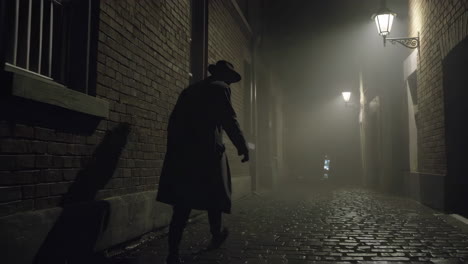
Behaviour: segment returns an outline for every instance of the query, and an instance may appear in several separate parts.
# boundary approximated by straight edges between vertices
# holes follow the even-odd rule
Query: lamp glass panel
[[[375,20],[379,35],[387,35],[390,33],[392,26],[394,18],[394,14],[390,13],[383,13],[375,16]]]
[[[351,94],[351,92],[342,92],[342,95],[345,102],[349,102]]]

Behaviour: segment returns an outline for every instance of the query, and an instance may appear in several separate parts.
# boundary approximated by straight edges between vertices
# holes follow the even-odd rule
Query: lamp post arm
[[[419,37],[409,37],[407,38],[385,38],[393,44],[398,43],[408,48],[414,49],[419,48],[420,44]]]

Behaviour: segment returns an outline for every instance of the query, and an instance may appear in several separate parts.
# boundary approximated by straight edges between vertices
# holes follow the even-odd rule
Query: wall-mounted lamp
[[[342,92],[343,100],[344,98],[345,103],[348,103],[350,101],[351,93],[352,92],[344,91],[346,92]]]
[[[384,46],[386,46],[386,41],[388,40],[393,44],[398,43],[408,48],[413,48],[411,49],[419,48],[420,44],[419,37],[419,32],[417,37],[395,38],[387,38],[391,31],[393,22],[396,14],[386,7],[386,0],[381,0],[381,7],[378,12],[373,15],[372,18],[375,21],[379,35],[383,37]]]
[[[352,93],[349,91],[344,91],[343,93],[342,91],[342,96],[345,103],[346,108],[347,107],[359,109],[360,105],[350,101]]]

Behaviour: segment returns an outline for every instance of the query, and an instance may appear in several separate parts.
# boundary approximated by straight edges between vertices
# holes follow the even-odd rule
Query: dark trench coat
[[[235,113],[230,100],[231,92],[230,88],[226,83],[208,78],[186,88],[180,95],[169,120],[168,129],[167,150],[160,178],[157,200],[167,204],[184,206],[189,208],[203,210],[218,209],[226,213],[230,213],[231,207],[231,177],[222,136],[223,128],[240,153],[247,153],[246,142],[238,124]]]

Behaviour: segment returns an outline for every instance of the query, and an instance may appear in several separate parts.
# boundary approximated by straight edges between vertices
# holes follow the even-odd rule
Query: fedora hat
[[[211,64],[208,66],[208,70],[210,74],[218,76],[229,82],[233,83],[238,82],[241,80],[241,75],[237,72],[234,69],[234,68],[233,64],[224,60],[220,60],[215,64]]]

